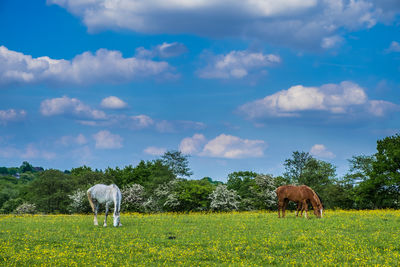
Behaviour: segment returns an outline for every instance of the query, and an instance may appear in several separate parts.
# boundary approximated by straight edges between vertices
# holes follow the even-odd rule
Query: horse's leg
[[[97,214],[98,212],[99,204],[97,203],[95,203],[94,208],[94,225],[97,226],[98,226]]]
[[[104,225],[102,226],[107,227],[107,219],[109,207],[109,205],[110,204],[106,203],[105,208],[105,216]]]
[[[282,217],[285,217],[285,211],[289,201],[288,199],[284,199],[284,202],[282,210]]]
[[[302,202],[300,202],[301,208],[300,213],[300,217],[304,216],[303,215],[304,210],[305,208]]]
[[[305,202],[304,200],[302,205],[303,205],[302,211],[303,210],[305,210],[305,218],[309,217],[307,216],[308,206],[306,199]]]
[[[283,201],[279,200],[278,203],[278,218],[282,217],[280,215],[280,211],[282,210],[284,203]]]
[[[299,212],[302,208],[301,202],[297,202],[296,217],[298,217],[298,214]]]
[[[120,211],[119,213],[120,208],[120,204],[116,198],[114,201],[114,210],[113,217],[115,218],[120,215]],[[117,226],[122,226],[121,222],[119,221]]]

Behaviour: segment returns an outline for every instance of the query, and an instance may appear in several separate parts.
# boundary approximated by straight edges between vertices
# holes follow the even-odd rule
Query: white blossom
[[[122,188],[121,193],[123,197],[122,202],[122,206],[123,206],[125,210],[136,211],[142,211],[144,207],[143,205],[145,201],[145,191],[143,186],[139,184],[132,184]]]
[[[87,194],[85,190],[81,189],[77,189],[70,195],[67,196],[71,199],[70,210],[73,213],[82,213],[87,212],[90,210],[90,206],[87,198]]]
[[[25,202],[24,203],[20,205],[15,209],[14,213],[19,214],[35,214],[36,212],[36,206],[37,205]]]
[[[209,198],[211,199],[211,203],[210,207],[212,210],[219,211],[224,211],[237,210],[239,205],[239,200],[240,198],[235,190],[232,190],[228,189],[226,185],[218,185],[214,191],[210,194]]]

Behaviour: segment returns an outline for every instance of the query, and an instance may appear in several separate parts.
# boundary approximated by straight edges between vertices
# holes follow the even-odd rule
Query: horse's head
[[[323,210],[322,205],[317,204],[317,208],[314,208],[314,215],[319,218],[322,218]]]
[[[113,222],[113,226],[115,227],[120,226],[122,225],[120,221],[120,215],[118,214],[119,215],[114,215]]]
[[[320,201],[316,201],[316,206],[314,206],[314,213],[318,218],[322,218],[323,216],[323,206],[321,202]]]

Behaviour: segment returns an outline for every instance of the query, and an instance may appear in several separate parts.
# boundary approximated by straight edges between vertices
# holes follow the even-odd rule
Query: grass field
[[[153,215],[121,214],[122,227],[114,228],[110,217],[108,228],[93,226],[93,217],[88,215],[54,215],[16,216],[12,215],[0,216],[0,265],[12,266],[43,265],[80,265],[102,266],[119,265],[170,265],[202,266],[219,265],[248,266],[273,264],[278,265],[377,265],[400,266],[400,211],[327,211],[323,219],[317,219],[313,216],[309,219],[295,218],[293,213],[289,213],[285,219],[277,219],[277,213],[255,212],[208,214],[195,213],[187,214],[159,214]],[[99,222],[105,218],[100,215]]]

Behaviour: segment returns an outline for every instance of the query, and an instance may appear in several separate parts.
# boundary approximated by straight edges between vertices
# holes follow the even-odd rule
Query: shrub
[[[235,190],[229,189],[228,189],[226,185],[218,185],[215,190],[211,193],[209,197],[211,200],[211,204],[210,206],[212,210],[217,211],[226,211],[237,210],[239,205],[239,200],[240,198]]]
[[[138,184],[132,184],[125,187],[121,190],[122,198],[122,207],[124,210],[142,212],[144,211],[145,193],[144,187]]]
[[[259,208],[263,208],[270,209],[276,208],[276,191],[275,193],[276,188],[274,178],[270,175],[261,175],[263,174],[256,176],[255,179],[256,186],[254,187],[255,193],[259,202]]]
[[[91,211],[91,208],[87,197],[87,193],[85,190],[81,189],[77,189],[71,194],[67,196],[71,199],[71,205],[70,203],[69,211],[72,213],[87,213]]]
[[[35,214],[36,212],[36,206],[37,205],[25,202],[24,203],[18,206],[14,211],[15,214]]]

